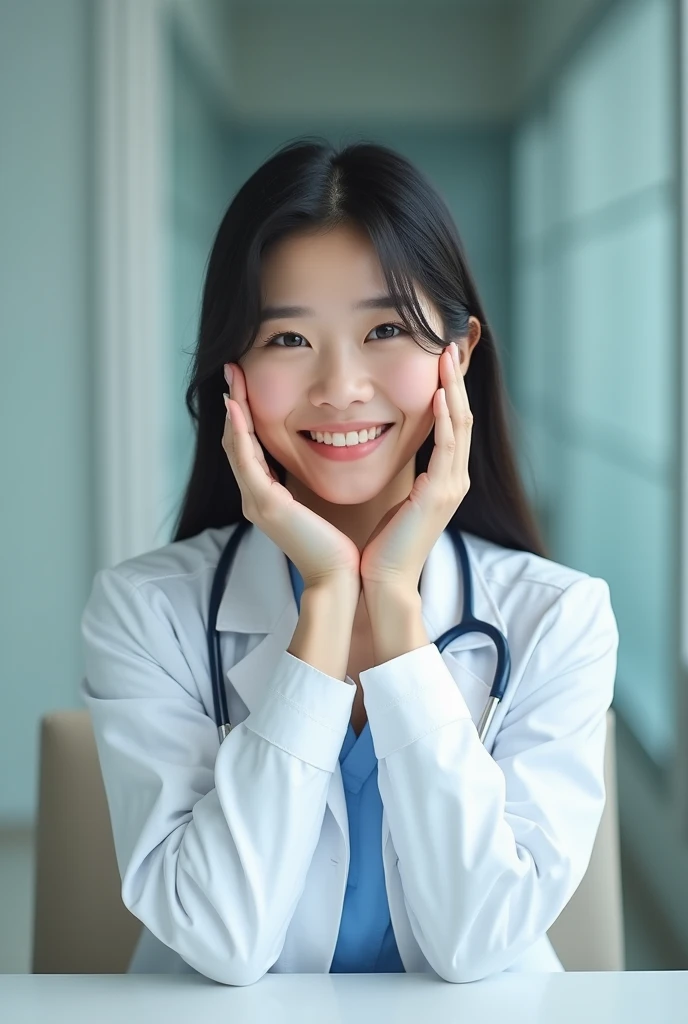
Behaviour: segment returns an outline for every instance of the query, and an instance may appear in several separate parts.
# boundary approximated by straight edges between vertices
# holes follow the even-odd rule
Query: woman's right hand
[[[350,583],[358,596],[360,592],[360,553],[355,543],[326,520],[296,500],[286,487],[282,485],[267,465],[263,449],[256,435],[248,402],[245,377],[241,368],[234,363],[229,365],[232,371],[231,399],[224,398],[227,411],[222,444],[242,495],[242,509],[244,516],[256,525],[280,547],[298,569],[306,588],[331,582]]]

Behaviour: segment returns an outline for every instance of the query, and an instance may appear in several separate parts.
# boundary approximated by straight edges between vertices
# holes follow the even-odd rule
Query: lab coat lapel
[[[265,636],[247,654],[225,670],[225,675],[250,712],[261,705],[271,685],[279,660],[290,643],[299,618],[285,553],[262,531],[253,524],[241,540],[218,611],[217,630]],[[348,818],[340,766],[338,761],[328,790],[327,803],[348,844]],[[230,533],[228,529],[223,545],[227,543]]]

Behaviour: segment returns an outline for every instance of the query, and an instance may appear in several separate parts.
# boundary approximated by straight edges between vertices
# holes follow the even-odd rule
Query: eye
[[[267,338],[263,347],[267,347],[273,345],[277,347],[292,348],[302,347],[298,342],[307,340],[302,336],[293,332],[277,332]],[[370,340],[385,340],[397,337],[402,333],[406,333],[406,328],[402,325],[390,323],[386,323],[373,328],[371,334],[375,332],[382,331],[386,332],[383,337],[375,337]],[[277,344],[277,339],[282,338],[297,339],[297,344]],[[388,333],[395,330],[397,334]]]
[[[397,324],[387,323],[375,327],[371,333],[379,331],[384,331],[388,332],[391,330],[395,330],[401,333],[406,333],[406,329],[402,326]],[[398,334],[393,334],[387,333],[382,337],[375,338],[371,340],[383,340],[399,336]]]
[[[292,331],[280,331],[272,334],[264,342],[263,347],[266,348],[270,345],[274,345],[277,348],[303,348],[298,342],[307,340],[300,334],[296,334]],[[371,334],[377,331],[384,331],[387,333],[382,337],[372,338],[371,341],[384,341],[388,338],[398,338],[399,334],[406,334],[406,329],[400,324],[381,324],[371,330]],[[297,343],[293,345],[291,344],[277,345],[277,338],[295,338]],[[397,334],[389,334],[390,330],[398,332]]]
[[[305,340],[301,335],[291,332],[277,332],[269,337],[266,341],[264,347],[274,344],[278,338],[294,338],[300,340]],[[302,347],[298,344],[294,345],[288,344],[290,345],[278,345],[275,347]]]

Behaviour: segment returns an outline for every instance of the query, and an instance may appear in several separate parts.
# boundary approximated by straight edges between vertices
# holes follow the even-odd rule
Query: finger
[[[222,442],[222,446],[225,452],[237,482],[241,486],[240,476],[237,464],[236,449],[236,442],[237,432],[235,423],[232,420],[231,404],[228,393],[223,395],[226,409],[226,416],[223,433]]]
[[[257,507],[262,507],[269,495],[272,482],[256,455],[241,408],[233,399],[226,402],[229,411],[228,418],[230,422],[229,431],[231,432],[230,445],[232,456],[230,460],[240,488],[256,503]]]
[[[251,438],[257,459],[264,468],[265,473],[272,479],[276,479],[275,475],[269,468],[265,459],[264,452],[256,434],[248,400],[245,377],[241,368],[236,364],[232,364],[231,400],[236,401],[240,407],[247,426],[248,433]]]
[[[246,422],[249,434],[254,434],[255,432],[253,421],[247,398],[247,393],[245,377],[242,369],[236,363],[231,366],[232,372],[231,399],[237,402],[240,406]]]
[[[473,417],[465,385],[464,377],[457,363],[447,355],[443,375],[448,413],[454,436],[457,441],[455,455],[454,470],[458,473],[466,473],[468,454],[472,432]],[[462,437],[465,443],[461,443]]]
[[[244,429],[240,426],[236,430],[236,422],[230,415],[228,397],[225,401],[227,412],[225,424],[225,431],[223,435],[223,444],[236,476],[236,436],[244,431],[251,441],[254,455],[266,475],[272,480],[279,481],[276,475],[268,466],[263,449],[256,435],[248,433],[245,416],[243,418]],[[242,409],[239,415],[243,413]]]
[[[447,403],[452,421],[457,427],[472,425],[472,415],[465,385],[465,380],[458,364],[453,361],[449,353],[445,358],[445,365],[442,376],[442,382],[447,392]]]
[[[446,482],[452,478],[457,446],[454,430],[447,407],[446,389],[440,388],[435,393],[433,400],[433,411],[435,415],[434,438],[435,443],[427,469],[428,476],[434,480]]]

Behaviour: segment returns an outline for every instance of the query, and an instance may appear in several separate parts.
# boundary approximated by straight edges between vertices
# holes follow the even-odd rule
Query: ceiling
[[[235,120],[253,124],[293,120],[395,120],[423,124],[502,124],[514,116],[558,59],[568,40],[607,0],[170,0],[199,53],[200,61]]]
[[[359,11],[366,9],[372,13],[379,10],[400,11],[407,9],[427,11],[441,9],[448,12],[467,11],[477,12],[494,11],[513,11],[528,6],[531,0],[226,0],[227,6],[233,9],[285,11],[285,9],[322,11],[324,9],[339,9],[345,11],[352,9]]]

